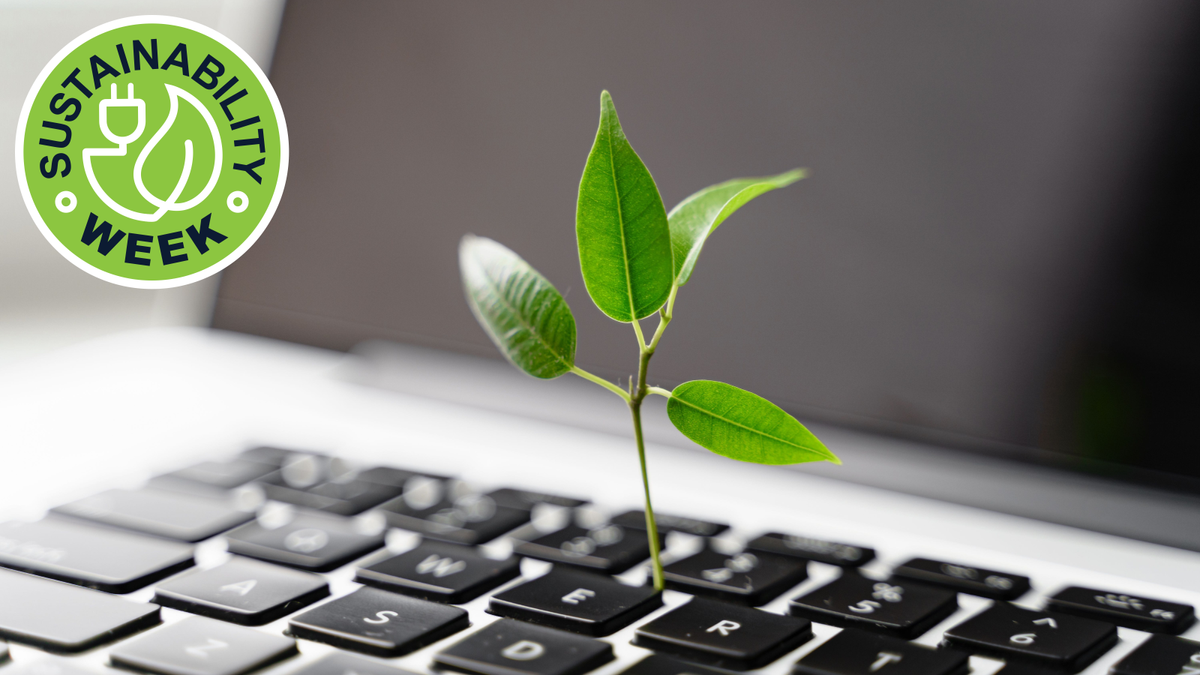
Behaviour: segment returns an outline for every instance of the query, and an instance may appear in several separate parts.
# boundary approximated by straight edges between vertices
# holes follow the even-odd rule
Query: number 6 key
[[[1077,673],[1117,643],[1116,626],[1103,622],[1056,613],[1038,612],[1024,609],[1008,604],[998,603],[985,611],[946,631],[943,644],[975,653],[1011,660],[1036,664]]]

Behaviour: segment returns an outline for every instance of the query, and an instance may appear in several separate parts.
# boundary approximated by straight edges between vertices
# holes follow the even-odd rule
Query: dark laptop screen
[[[1191,488],[1200,471],[1191,427],[1200,416],[1200,236],[1196,227],[1197,9],[1195,3],[1094,0],[981,3],[693,2],[292,2],[287,6],[272,73],[292,138],[291,175],[280,209],[261,241],[223,276],[215,326],[339,349],[376,337],[495,356],[462,299],[456,264],[456,242],[467,232],[494,237],[519,252],[564,292],[579,322],[579,363],[611,377],[628,375],[637,349],[629,328],[609,321],[590,302],[580,276],[574,237],[575,191],[596,126],[600,90],[611,90],[629,139],[654,174],[668,209],[694,190],[730,178],[809,167],[811,178],[755,201],[719,229],[677,302],[676,319],[651,372],[659,385],[707,377],[757,391],[803,417],[971,449]]]

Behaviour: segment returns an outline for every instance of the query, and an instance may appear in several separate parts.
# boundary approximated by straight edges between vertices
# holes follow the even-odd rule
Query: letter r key
[[[716,624],[707,629],[707,633],[717,632],[722,636],[728,636],[730,632],[740,629],[741,625],[740,623],[728,620],[721,620]]]

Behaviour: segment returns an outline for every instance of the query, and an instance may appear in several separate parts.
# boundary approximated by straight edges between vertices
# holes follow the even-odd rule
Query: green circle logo
[[[135,288],[165,288],[185,285],[217,273],[244,253],[259,238],[275,211],[284,188],[288,164],[288,136],[280,104],[265,75],[246,53],[225,37],[200,24],[172,17],[142,16],[107,23],[77,38],[54,57],[33,85],[19,117],[16,144],[17,175],[26,205],[45,238],[74,265],[101,279]]]

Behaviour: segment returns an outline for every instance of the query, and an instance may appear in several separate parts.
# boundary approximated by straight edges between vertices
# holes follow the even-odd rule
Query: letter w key
[[[467,563],[462,560],[456,560],[446,557],[442,557],[436,554],[431,554],[415,566],[417,574],[431,574],[437,578],[442,578],[462,571],[467,568]]]

